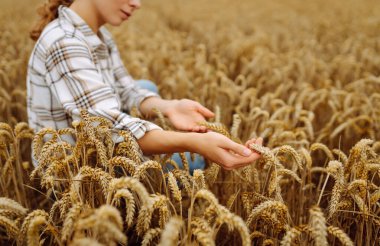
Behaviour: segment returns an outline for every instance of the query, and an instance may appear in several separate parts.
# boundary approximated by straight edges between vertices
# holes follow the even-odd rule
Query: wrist
[[[197,133],[179,132],[171,131],[155,130],[147,132],[144,136],[137,140],[140,147],[145,155],[158,154],[168,153],[185,152],[189,151],[190,152],[198,153],[199,150],[197,148],[202,138],[201,134]]]
[[[184,134],[186,134],[186,136],[183,143],[180,145],[183,145],[187,151],[194,153],[198,153],[199,154],[201,150],[201,143],[204,137],[203,133],[189,132]]]
[[[167,117],[171,114],[172,110],[173,109],[175,104],[180,100],[176,99],[173,99],[171,100],[162,100],[165,101],[161,103],[160,106],[159,110],[161,111],[163,115]]]
[[[150,116],[157,116],[155,112],[152,110],[155,108],[159,110],[164,116],[168,116],[170,111],[171,111],[170,108],[174,106],[172,105],[178,101],[179,100],[173,99],[175,100],[166,100],[159,97],[149,97],[142,101],[140,105],[140,111],[145,117],[150,118]]]

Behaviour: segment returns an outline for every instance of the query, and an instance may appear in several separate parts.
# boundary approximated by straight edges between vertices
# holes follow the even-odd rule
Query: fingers
[[[200,103],[198,106],[198,112],[199,112],[204,116],[208,118],[214,117],[215,115],[214,113],[202,105]]]
[[[250,147],[248,146],[253,143],[255,144],[262,145],[263,143],[263,138],[260,137],[256,139],[254,138],[253,138],[247,141],[245,144],[246,147]]]
[[[202,132],[206,132],[207,130],[206,126],[200,126],[200,131]]]
[[[263,144],[263,138],[260,137],[256,140],[256,144],[261,145]]]
[[[207,128],[204,126],[195,126],[191,128],[191,131],[196,132],[203,132],[201,133],[207,132]]]
[[[233,169],[241,168],[248,165],[252,164],[255,161],[261,158],[261,155],[257,153],[253,153],[252,155],[248,157],[234,156],[233,156],[231,160],[231,164]]]
[[[261,156],[259,153],[253,152],[248,156],[241,155],[237,154],[235,154],[240,152],[232,150],[236,153],[230,153],[232,152],[227,151],[227,156],[225,156],[227,163],[228,161],[228,166],[224,169],[230,170],[240,168],[251,164],[255,161],[261,158]],[[248,145],[254,143],[262,146],[263,140],[260,136],[258,139],[254,139],[254,138],[247,141],[245,145],[246,147],[250,146]],[[236,148],[240,148],[238,147],[236,146]]]
[[[259,153],[253,152],[249,157],[245,157],[237,156],[234,157],[234,161],[237,161],[234,163],[240,163],[237,165],[242,164],[244,167],[244,165],[249,164],[250,164],[255,161],[261,158],[261,155]]]
[[[229,170],[240,168],[251,164],[255,161],[262,157],[261,156],[261,155],[257,153],[253,153],[248,157],[243,157],[239,155],[232,153],[231,154],[228,150],[224,150],[223,158],[225,162],[225,165],[223,165],[224,169]]]
[[[255,141],[257,140],[254,138],[253,139],[247,140],[245,144],[246,147],[250,146],[248,145],[254,142]]]
[[[252,151],[247,147],[243,145],[237,143],[229,139],[227,139],[227,140],[223,142],[221,147],[228,150],[231,150],[236,153],[242,156],[248,157],[249,156],[252,154]]]

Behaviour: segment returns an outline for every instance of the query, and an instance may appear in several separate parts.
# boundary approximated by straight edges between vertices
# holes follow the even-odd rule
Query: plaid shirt
[[[49,127],[56,129],[71,127],[72,121],[80,119],[80,110],[84,108],[92,115],[102,116],[112,121],[115,129],[120,130],[129,129],[137,139],[141,138],[146,132],[155,129],[163,129],[148,121],[132,117],[127,114],[135,105],[139,110],[141,102],[146,98],[154,96],[159,97],[157,94],[138,87],[133,79],[128,73],[122,62],[117,48],[110,34],[104,26],[99,29],[99,36],[95,34],[82,18],[68,7],[59,6],[59,17],[53,21],[45,28],[36,44],[29,61],[27,77],[27,104],[29,125],[37,132],[42,128]]]

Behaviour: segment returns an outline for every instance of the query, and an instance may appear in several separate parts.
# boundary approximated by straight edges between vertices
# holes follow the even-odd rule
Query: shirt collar
[[[105,47],[106,45],[93,31],[89,26],[76,12],[65,6],[61,5],[58,10],[60,19],[64,19],[68,21],[77,29],[82,33],[88,42],[93,48],[95,50],[101,47]],[[103,31],[103,27],[99,28],[99,32],[105,40],[105,36]]]

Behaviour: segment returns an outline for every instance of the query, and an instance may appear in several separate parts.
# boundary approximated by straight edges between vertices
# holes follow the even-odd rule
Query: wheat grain
[[[133,135],[130,131],[119,131],[119,135],[123,137],[124,138],[124,142],[127,143],[127,154],[129,158],[139,165],[140,163],[141,165],[141,154],[142,154],[139,146],[136,140]]]
[[[160,243],[157,245],[162,246],[168,246],[177,245],[177,242],[179,239],[184,223],[182,219],[178,217],[172,217],[165,226],[164,230],[162,231]]]
[[[77,230],[89,230],[89,229],[93,230],[96,235],[102,234],[101,240],[108,244],[113,241],[122,243],[126,245],[127,238],[122,231],[123,226],[122,219],[118,210],[111,206],[107,205],[103,205],[94,211],[93,214],[86,218],[77,221],[76,226]]]
[[[238,133],[241,122],[241,118],[240,118],[239,114],[234,114],[233,117],[233,122],[230,133],[232,138],[238,138]]]
[[[369,211],[370,211],[368,207],[364,201],[359,195],[355,194],[351,194],[351,196],[359,208],[361,212],[362,212],[365,219],[368,219]]]
[[[149,229],[151,222],[154,210],[158,208],[160,212],[160,216],[159,223],[161,228],[163,228],[166,221],[167,221],[168,215],[167,200],[168,200],[166,196],[159,195],[151,198],[148,204],[144,205],[141,209],[138,216],[137,224],[136,229],[137,227],[137,233],[141,236]]]
[[[177,181],[173,174],[174,173],[169,172],[168,175],[168,184],[170,189],[173,196],[176,201],[180,202],[182,201],[182,197],[181,192],[177,184]]]
[[[206,184],[204,174],[205,173],[201,170],[199,169],[195,169],[193,173],[193,177],[198,187],[198,189],[206,189]]]
[[[292,169],[296,171],[298,170],[296,169],[303,170],[303,168],[300,156],[299,155],[296,151],[295,149],[288,145],[283,145],[278,148],[272,150],[275,155],[277,154],[284,153],[289,153],[291,157],[292,156],[295,161],[297,169],[294,168]]]
[[[310,152],[313,152],[319,149],[323,151],[325,153],[329,160],[334,160],[333,154],[332,153],[329,148],[325,145],[321,143],[313,143],[310,148]]]
[[[52,135],[52,140],[54,141],[57,137],[57,133],[54,129],[50,128],[44,128],[38,132],[35,136],[32,143],[33,149],[33,158],[37,160],[41,152],[44,152],[40,149],[43,147],[43,140],[45,135],[48,134]]]
[[[370,199],[370,204],[373,205],[377,203],[380,199],[380,189],[371,194]]]
[[[156,169],[162,172],[162,168],[161,164],[155,161],[151,161],[151,160],[143,163],[139,166],[136,169],[136,170],[133,175],[133,179],[134,178],[138,180],[147,178],[146,177],[145,174],[147,171],[147,169]]]
[[[327,240],[327,228],[325,218],[320,208],[316,206],[314,206],[309,210],[310,212],[310,219],[311,233],[315,241],[315,244],[323,246],[324,245],[328,245]]]
[[[0,209],[0,216],[3,216],[7,218],[17,218],[19,215],[17,211],[8,210],[4,209]]]
[[[213,239],[213,230],[210,226],[207,221],[201,218],[197,217],[196,217],[192,219],[191,224],[191,229],[192,233],[196,238],[198,242],[202,245],[207,245],[211,246],[215,245],[215,243]]]
[[[264,246],[273,245],[271,246],[275,245],[272,239],[268,239],[264,240],[262,245]]]
[[[181,185],[183,185],[185,191],[189,194],[193,193],[192,192],[192,186],[191,184],[192,180],[187,172],[183,170],[175,169],[177,170],[172,170],[172,172],[176,179],[180,181]]]
[[[19,234],[19,230],[15,222],[10,219],[7,218],[1,215],[0,216],[0,226],[4,227],[6,229],[8,236],[16,239],[17,238]]]
[[[340,229],[340,228],[332,226],[329,226],[327,229],[329,233],[338,238],[342,245],[347,246],[352,246],[355,244],[352,241],[345,232]]]
[[[125,199],[126,205],[126,217],[125,221],[126,221],[128,227],[132,226],[134,216],[136,208],[135,204],[135,200],[132,193],[127,189],[119,189],[115,194],[112,200],[112,203],[110,204],[114,204],[114,203],[118,206],[120,206],[120,199],[123,198]]]
[[[128,174],[133,175],[134,175],[135,172],[137,167],[136,163],[132,160],[126,157],[119,156],[115,156],[109,160],[108,164],[112,169],[111,173],[113,173],[113,169],[115,166],[119,166],[126,170]]]
[[[37,217],[44,218],[48,218],[48,214],[45,211],[41,210],[35,210],[33,211],[27,215],[28,216],[24,219],[20,232],[19,242],[23,242],[25,240],[25,236],[26,236],[29,229],[28,229],[33,218]],[[41,221],[41,219],[37,220],[40,221]]]
[[[291,246],[293,241],[302,233],[298,229],[294,227],[292,228],[286,232],[285,236],[282,238],[281,242],[281,246]]]
[[[16,213],[17,215],[22,216],[26,215],[28,209],[25,208],[15,201],[11,199],[4,197],[0,197],[0,209],[4,209],[12,211]]]
[[[217,210],[221,212],[218,212],[217,222],[218,221],[220,221],[220,223],[226,223],[230,227],[229,225],[233,226],[240,234],[241,239],[242,241],[242,245],[247,246],[251,245],[251,240],[248,228],[241,217],[235,215],[230,212],[226,208],[219,205]]]
[[[146,246],[150,245],[152,241],[162,233],[162,229],[158,228],[151,228],[153,229],[149,229],[145,234],[143,238],[142,244],[141,244],[142,246]]]
[[[230,210],[231,210],[233,205],[239,194],[239,192],[235,192],[237,193],[231,195],[227,201],[226,207]]]
[[[84,207],[83,204],[79,203],[77,203],[72,206],[66,216],[63,224],[62,233],[62,240],[64,241],[68,241],[70,238],[74,230],[75,225],[74,227],[75,222],[78,218],[81,212]]]
[[[347,162],[348,158],[344,152],[338,149],[334,149],[333,148],[332,153],[337,155],[339,157],[339,161],[343,163],[343,164]]]
[[[205,172],[205,178],[208,182],[210,186],[214,184],[217,178],[221,168],[218,164],[214,163],[212,163],[210,168],[206,169]]]
[[[288,211],[288,209],[286,205],[281,202],[275,201],[269,201],[271,200],[263,202],[260,205],[254,208],[253,209],[249,215],[248,219],[247,219],[246,223],[248,226],[252,223],[255,218],[260,218],[261,214],[265,211],[267,211],[274,210],[278,215],[283,217],[287,215]]]
[[[40,241],[39,228],[44,225],[44,227],[47,223],[46,217],[44,216],[34,216],[30,221],[27,232],[27,244],[33,246],[38,246],[40,245]]]
[[[202,122],[198,122],[199,127],[200,126],[204,126],[208,129],[214,131],[223,135],[229,138],[231,138],[231,136],[226,127],[226,126],[220,123],[216,123]]]
[[[127,177],[122,177],[124,178],[112,179],[110,182],[108,190],[107,200],[107,204],[110,204],[112,199],[113,192],[117,191],[117,190],[126,188],[134,190],[139,196],[144,205],[148,203],[149,195],[144,186],[137,180],[133,178]]]

